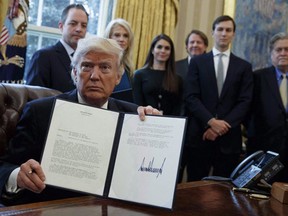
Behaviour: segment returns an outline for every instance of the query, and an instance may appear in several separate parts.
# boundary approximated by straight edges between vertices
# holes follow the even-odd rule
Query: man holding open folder
[[[79,40],[78,45],[73,57],[72,63],[74,79],[76,89],[70,92],[59,95],[59,96],[35,100],[27,104],[23,112],[23,114],[18,124],[16,134],[9,144],[9,153],[5,156],[1,158],[0,169],[0,186],[1,202],[10,205],[71,197],[81,195],[78,193],[51,187],[45,185],[45,175],[40,164],[39,164],[44,146],[55,99],[57,98],[115,111],[138,113],[141,120],[144,120],[146,114],[153,114],[160,115],[159,111],[150,106],[144,107],[111,98],[109,98],[116,85],[120,82],[123,69],[122,62],[123,53],[121,47],[114,40],[91,36],[91,37]]]

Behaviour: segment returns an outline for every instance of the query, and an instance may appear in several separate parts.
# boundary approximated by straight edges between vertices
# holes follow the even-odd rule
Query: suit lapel
[[[188,61],[188,57],[186,58],[185,59],[184,65],[185,69],[188,69],[189,66]]]
[[[65,70],[69,72],[70,74],[70,68],[71,60],[66,50],[60,41],[58,41],[55,45],[55,49],[58,55],[60,56],[59,59],[62,63],[65,68]]]
[[[77,90],[75,89],[71,91],[68,93],[68,99],[71,101],[78,102]]]
[[[108,102],[108,109],[114,111],[119,111],[119,109],[114,99],[109,97]]]
[[[268,71],[265,73],[264,74],[265,83],[266,82],[268,83],[267,87],[271,89],[270,90],[280,105],[284,108],[281,97],[279,90],[279,88],[276,77],[275,73],[276,73],[275,69],[274,67],[270,67]]]
[[[215,92],[215,96],[216,94],[218,98],[218,91],[217,82],[216,71],[214,65],[214,58],[213,53],[212,51],[207,54],[207,59],[204,59],[203,65],[207,65],[207,77],[204,78],[207,80],[207,83],[211,83],[211,89]]]
[[[234,82],[231,82],[233,78],[234,72],[233,74],[234,69],[233,67],[238,64],[235,61],[236,59],[234,55],[232,54],[234,53],[230,53],[229,65],[228,65],[226,77],[223,85],[222,91],[220,97],[223,97],[225,93],[229,87],[230,84]]]

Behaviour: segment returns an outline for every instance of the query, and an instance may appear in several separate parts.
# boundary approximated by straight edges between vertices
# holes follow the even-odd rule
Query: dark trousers
[[[182,153],[180,164],[178,172],[178,176],[177,183],[181,183],[183,180],[184,172],[187,165],[188,155],[187,146],[184,146]]]
[[[225,177],[229,177],[232,172],[237,166],[239,162],[240,154],[225,154],[220,151],[220,147],[217,143],[211,142],[211,144],[201,148],[189,147],[186,148],[187,152],[187,181],[197,181],[209,175],[212,167],[213,171],[212,175],[217,176]]]

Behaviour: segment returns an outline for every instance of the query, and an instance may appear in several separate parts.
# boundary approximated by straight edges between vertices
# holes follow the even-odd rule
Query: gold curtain
[[[7,0],[0,0],[0,34],[7,14],[7,12],[9,1]]]
[[[235,18],[235,12],[236,4],[236,0],[224,0],[224,14],[227,15],[231,16],[231,17]]]
[[[177,16],[179,5],[179,0],[117,0],[117,2],[115,5],[115,11],[114,18],[122,18],[128,21],[131,25],[132,29],[134,33],[134,41],[133,60],[136,69],[141,68],[144,63],[152,40],[157,34],[164,33],[168,35],[173,39],[174,35],[175,27],[177,23]]]

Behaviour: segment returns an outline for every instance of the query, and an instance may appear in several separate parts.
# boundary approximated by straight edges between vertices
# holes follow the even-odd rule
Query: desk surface
[[[0,215],[10,216],[8,215],[37,216],[54,216],[58,215],[65,216],[83,215],[124,216],[130,215],[137,216],[160,215],[167,216],[171,215],[192,216],[221,216],[225,215],[242,216],[288,216],[288,205],[284,205],[275,199],[271,198],[266,200],[251,199],[245,194],[238,192],[233,192],[230,185],[224,183],[200,181],[201,182],[191,182],[178,185],[174,204],[174,208],[172,211],[164,209],[136,204],[120,201],[89,196],[44,202],[1,208],[0,209]]]

